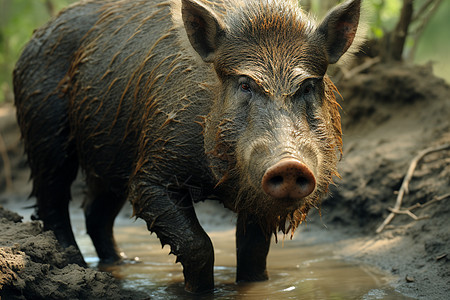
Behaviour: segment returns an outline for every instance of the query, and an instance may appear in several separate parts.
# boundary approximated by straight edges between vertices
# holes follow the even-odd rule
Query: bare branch
[[[447,145],[442,145],[438,147],[433,147],[427,148],[421,151],[411,162],[407,172],[404,178],[401,186],[397,196],[396,202],[394,206],[391,210],[391,212],[381,225],[377,228],[376,233],[380,233],[392,220],[396,213],[393,211],[399,211],[401,207],[403,198],[405,194],[408,194],[408,187],[413,175],[415,169],[417,165],[423,157],[429,154],[436,152],[450,149],[450,144],[445,144]]]
[[[414,205],[407,208],[407,210],[412,210],[416,208],[423,208],[432,204],[436,202],[438,202],[443,200],[447,198],[450,198],[450,193],[446,194],[436,197],[433,199],[422,204],[421,203],[417,203]]]
[[[426,215],[419,217],[410,211],[417,208],[422,208],[430,205],[439,201],[441,201],[445,199],[450,198],[450,193],[447,194],[443,195],[435,198],[423,204],[419,203],[414,204],[416,205],[411,206],[408,208],[403,210],[399,210],[391,208],[388,208],[388,210],[395,214],[404,214],[409,216],[416,221],[426,219],[431,217],[428,215]]]
[[[357,75],[358,74],[368,69],[381,61],[382,60],[378,57],[374,57],[376,58],[371,58],[366,60],[363,64],[361,64],[350,70],[345,70],[343,67],[342,70],[344,79],[350,79]]]
[[[405,214],[409,216],[416,221],[429,218],[430,216],[427,215],[420,217],[417,216],[409,210],[405,209],[406,210],[396,210],[392,208],[388,208],[388,210],[395,214]]]
[[[442,0],[427,0],[416,12],[413,16],[411,22],[415,22],[424,15],[426,11],[433,2],[439,2]]]

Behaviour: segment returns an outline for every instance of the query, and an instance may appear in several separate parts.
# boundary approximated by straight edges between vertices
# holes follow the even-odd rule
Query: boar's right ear
[[[333,64],[337,62],[342,55],[346,52],[353,42],[358,26],[360,15],[361,0],[351,0],[337,6],[329,12],[321,23],[318,28],[318,33],[325,38],[326,48],[328,55],[328,60],[329,64]]]
[[[224,32],[224,26],[220,18],[210,9],[204,6],[195,0],[182,0],[182,18],[187,35],[192,46],[205,62],[213,62],[215,55],[215,50],[217,50],[218,39]]]

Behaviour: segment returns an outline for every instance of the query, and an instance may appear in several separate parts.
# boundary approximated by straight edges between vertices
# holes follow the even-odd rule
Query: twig
[[[353,78],[353,77],[369,68],[378,63],[382,60],[381,59],[380,57],[376,57],[374,58],[368,59],[362,64],[348,71],[344,71],[343,69],[344,77],[343,75],[344,79],[348,79]]]
[[[397,210],[393,208],[389,208],[387,209],[395,214],[405,214],[409,216],[416,221],[424,219],[430,218],[430,215],[426,215],[419,217],[410,211],[417,208],[423,208],[437,202],[447,198],[450,198],[450,193],[449,193],[437,197],[423,204],[419,203],[415,203],[417,204],[411,206],[406,209],[402,210]]]
[[[399,211],[402,204],[403,196],[409,192],[408,187],[409,183],[411,180],[415,169],[420,160],[425,156],[432,153],[445,150],[450,149],[450,144],[446,144],[448,145],[444,145],[437,147],[433,147],[427,148],[421,151],[411,162],[407,172],[403,180],[402,184],[398,193],[395,205],[391,212],[381,225],[377,228],[376,233],[380,233],[392,220],[396,214],[394,211]]]
[[[419,217],[417,216],[409,210],[408,209],[402,210],[396,210],[392,208],[388,208],[388,210],[395,214],[405,214],[409,216],[416,221],[429,218],[431,216],[427,215]]]
[[[441,2],[441,0],[427,0],[414,14],[411,22],[416,22],[420,17],[424,15],[429,7],[436,2]]]
[[[450,193],[449,193],[436,197],[433,199],[422,204],[421,203],[417,203],[414,205],[407,208],[407,210],[412,210],[416,208],[423,208],[429,205],[442,200],[450,197]]]
[[[11,191],[13,187],[12,176],[11,165],[9,157],[7,152],[7,148],[2,135],[0,132],[0,154],[3,160],[4,164],[4,170],[6,185],[6,189],[7,191]]]
[[[340,66],[338,70],[341,71],[334,76],[333,80],[334,84],[339,82],[343,79],[348,80],[370,68],[375,65],[381,61],[381,59],[378,55],[377,57],[367,59],[365,62],[351,69],[348,69],[342,66]]]

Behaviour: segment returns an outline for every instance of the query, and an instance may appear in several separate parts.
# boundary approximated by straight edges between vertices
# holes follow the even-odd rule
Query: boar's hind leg
[[[266,234],[259,223],[256,218],[250,215],[245,215],[239,214],[237,223],[236,236],[237,264],[237,270],[236,281],[263,281],[268,279],[268,276],[266,268],[266,259],[269,251],[270,243],[270,235]]]
[[[122,190],[112,191],[107,186],[113,186],[117,187],[121,185],[115,183],[108,185],[101,183],[99,178],[87,177],[88,193],[83,206],[85,214],[87,231],[93,243],[100,261],[99,265],[104,266],[121,263],[122,259],[119,253],[113,234],[113,229],[114,221],[124,204],[125,198],[122,194]]]
[[[214,288],[213,270],[214,262],[214,252],[212,242],[199,223],[195,213],[191,198],[187,196],[188,192],[184,193],[169,193],[164,190],[157,191],[153,188],[150,196],[136,197],[139,203],[133,202],[135,212],[137,216],[145,220],[150,231],[155,232],[160,240],[162,245],[169,244],[171,248],[171,253],[177,256],[177,262],[181,262],[183,266],[183,272],[185,280],[185,290],[192,293],[199,293],[209,291]],[[134,195],[138,194],[143,195],[135,190]],[[144,207],[140,207],[142,203],[147,203]]]
[[[45,230],[52,230],[61,246],[66,247],[73,246],[78,249],[71,226],[69,211],[69,202],[71,199],[71,185],[76,178],[78,167],[78,161],[74,151],[69,150],[72,146],[66,148],[62,144],[56,143],[51,143],[51,149],[46,149],[46,151],[38,151],[31,146],[35,143],[30,143],[28,150],[29,162],[33,176],[33,194],[37,199],[36,213],[32,217],[34,220],[38,219],[43,221]],[[74,262],[82,266],[86,265],[80,253],[74,257]]]

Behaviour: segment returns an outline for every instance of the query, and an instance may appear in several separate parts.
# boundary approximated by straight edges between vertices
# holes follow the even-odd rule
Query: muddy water
[[[202,296],[200,299],[357,299],[409,299],[396,292],[388,285],[392,278],[388,275],[372,267],[346,261],[334,255],[332,243],[304,243],[301,238],[272,244],[268,259],[269,281],[255,283],[235,284],[235,255],[234,232],[232,221],[226,218],[224,226],[216,226],[207,220],[205,226],[213,242],[215,250],[215,265],[214,272],[216,288],[213,294]],[[125,287],[143,291],[153,299],[199,299],[186,294],[183,289],[183,280],[181,264],[175,264],[175,257],[169,254],[168,245],[163,250],[155,235],[150,235],[144,223],[140,220],[135,221],[128,218],[120,217],[116,220],[115,235],[120,247],[127,256],[136,262],[116,267],[111,270],[115,276],[122,279]],[[95,268],[98,261],[95,251],[90,240],[85,231],[81,214],[72,215],[72,222],[78,243],[88,264]]]

